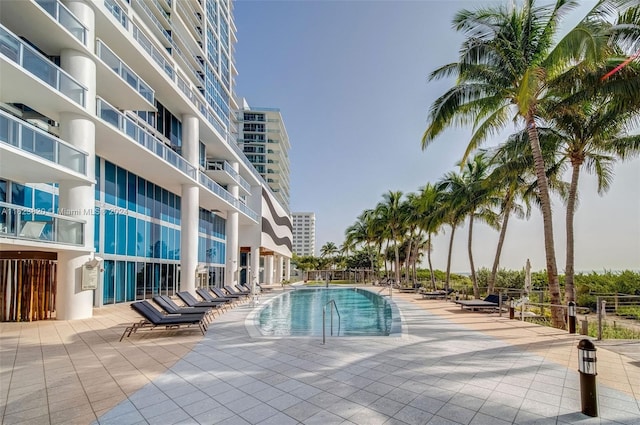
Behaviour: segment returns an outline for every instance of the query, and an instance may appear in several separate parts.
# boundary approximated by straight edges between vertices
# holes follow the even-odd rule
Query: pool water
[[[288,291],[270,301],[258,314],[258,325],[261,333],[266,336],[322,336],[322,326],[323,308],[330,300],[334,300],[340,315],[340,329],[338,334],[338,319],[335,309],[333,315],[333,336],[385,336],[390,334],[392,321],[392,309],[390,303],[384,298],[375,293],[355,288],[311,288]],[[330,318],[331,306],[327,304],[326,313],[326,335],[330,336]]]

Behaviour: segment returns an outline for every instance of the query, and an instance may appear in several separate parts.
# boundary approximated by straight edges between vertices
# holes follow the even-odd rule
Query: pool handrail
[[[330,324],[330,332],[333,337],[333,312],[334,306],[336,312],[338,316],[338,336],[340,333],[341,317],[336,303],[334,299],[329,300],[323,307],[323,331],[322,333],[323,337],[323,341],[322,343],[324,346],[326,338],[325,339],[326,331],[326,309],[327,305],[331,305]]]

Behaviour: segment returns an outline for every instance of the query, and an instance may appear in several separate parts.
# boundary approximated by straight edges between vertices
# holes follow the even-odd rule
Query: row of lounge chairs
[[[167,329],[180,329],[186,327],[197,326],[204,336],[207,329],[207,325],[212,321],[216,313],[220,314],[238,303],[249,300],[251,295],[251,290],[245,286],[236,285],[235,287],[229,286],[224,286],[224,291],[219,288],[199,288],[195,290],[201,300],[186,290],[175,293],[184,305],[177,304],[171,297],[164,295],[156,295],[152,299],[159,309],[146,300],[134,302],[129,306],[140,315],[142,319],[125,328],[120,340],[143,328],[153,329],[157,327],[163,327]]]

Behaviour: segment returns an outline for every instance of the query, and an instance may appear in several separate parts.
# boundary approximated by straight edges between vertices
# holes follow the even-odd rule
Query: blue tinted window
[[[105,161],[105,172],[104,189],[105,197],[104,201],[109,204],[116,205],[116,166],[108,161]]]
[[[122,261],[116,261],[115,286],[115,302],[125,302],[125,296],[126,276],[125,271],[126,263]]]
[[[126,242],[127,246],[127,255],[134,256],[136,255],[137,239],[136,218],[128,215],[127,220],[127,238]]]
[[[122,214],[116,214],[117,226],[116,251],[117,254],[122,255],[126,255],[126,239],[127,231],[126,233],[127,216]]]
[[[165,226],[161,226],[161,249],[160,258],[167,259],[168,257],[168,241],[169,243],[168,231],[169,229]]]
[[[128,210],[133,211],[137,211],[137,179],[136,175],[132,173],[128,173],[127,178],[127,206]]]
[[[136,275],[137,271],[135,262],[127,262],[126,289],[126,296],[125,301],[132,301],[136,299],[136,281],[137,283]]]
[[[142,213],[148,216],[148,210],[146,206],[146,181],[138,176],[137,189],[137,211]]]
[[[142,257],[146,256],[146,247],[147,245],[145,235],[145,222],[142,220],[137,220],[137,225],[135,241],[136,241],[136,255]]]
[[[95,177],[96,181],[95,192],[95,198],[96,200],[100,200],[100,192],[101,170],[101,162],[100,157],[96,156],[95,161]]]
[[[103,215],[105,223],[104,246],[104,252],[107,254],[115,254],[116,232],[116,217],[114,213],[107,210]]]
[[[95,209],[94,222],[94,245],[96,252],[100,252],[99,239],[100,241],[100,225],[101,217],[100,210],[97,206]]]
[[[53,193],[47,192],[41,190],[35,189],[35,205],[34,205],[36,209],[41,210],[48,212],[53,212]]]
[[[104,260],[103,285],[103,304],[110,304],[114,302],[114,261],[110,260]]]
[[[122,208],[126,208],[127,193],[127,173],[125,169],[118,167],[117,170],[117,206]]]

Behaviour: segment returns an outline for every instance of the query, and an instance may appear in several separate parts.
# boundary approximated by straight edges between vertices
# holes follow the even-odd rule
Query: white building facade
[[[315,226],[316,226],[315,213],[311,212],[292,212],[293,232],[293,252],[299,256],[315,256],[316,235]]]
[[[0,2],[0,251],[1,280],[5,288],[1,320],[29,320],[42,318],[75,319],[91,317],[93,307],[148,298],[158,294],[172,295],[179,290],[194,291],[196,287],[277,280],[287,275],[292,243],[291,223],[287,212],[237,144],[238,132],[233,119],[235,109],[233,52],[236,37],[230,0],[173,1],[167,0],[11,0]],[[275,258],[272,275],[260,277],[258,271]]]

